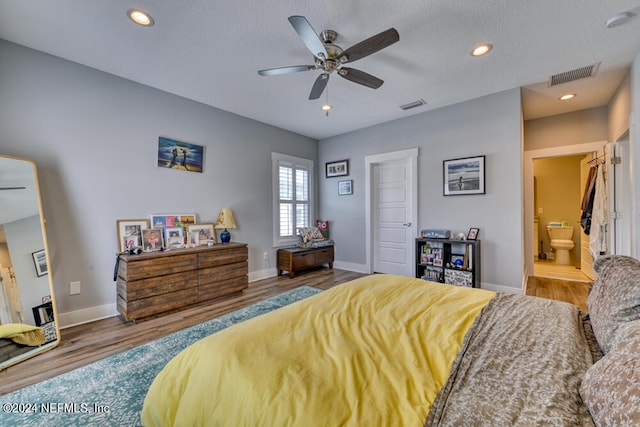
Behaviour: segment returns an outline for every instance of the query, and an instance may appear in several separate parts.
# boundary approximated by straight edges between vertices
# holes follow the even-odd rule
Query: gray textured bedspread
[[[485,307],[466,337],[461,350],[455,360],[448,380],[433,405],[424,426],[594,426],[593,421],[584,406],[579,394],[579,386],[586,371],[593,363],[590,349],[584,334],[581,315],[577,307],[565,303],[527,296],[498,294]]]

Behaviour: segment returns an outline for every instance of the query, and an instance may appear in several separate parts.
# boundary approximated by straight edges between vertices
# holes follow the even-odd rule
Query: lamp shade
[[[223,208],[220,212],[216,221],[215,226],[216,229],[223,229],[227,228],[233,229],[237,228],[233,216],[232,212],[230,208]]]

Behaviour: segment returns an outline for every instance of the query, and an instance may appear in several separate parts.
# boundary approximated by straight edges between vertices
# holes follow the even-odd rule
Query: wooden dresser
[[[334,255],[334,246],[326,246],[328,247],[310,248],[304,248],[296,247],[279,249],[277,252],[277,261],[278,275],[281,275],[283,271],[288,271],[290,279],[294,277],[296,271],[302,270],[327,264],[333,269]]]
[[[191,305],[241,291],[248,287],[248,249],[245,243],[228,243],[186,249],[173,249],[167,252],[144,253],[139,255],[124,255],[120,257],[117,281],[117,308],[122,317],[127,321],[142,319],[185,308]]]

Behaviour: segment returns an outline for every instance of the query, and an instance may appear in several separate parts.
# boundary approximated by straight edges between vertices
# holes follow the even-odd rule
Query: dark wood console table
[[[283,271],[289,271],[289,278],[294,278],[296,272],[302,270],[328,264],[329,268],[333,268],[334,256],[334,246],[325,246],[327,247],[309,248],[303,248],[297,247],[278,249],[277,254],[277,261],[278,275],[281,275]]]

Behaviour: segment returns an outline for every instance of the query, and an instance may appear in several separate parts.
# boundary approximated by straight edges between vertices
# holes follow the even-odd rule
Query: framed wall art
[[[190,233],[198,233],[198,246],[207,245],[210,240],[211,241],[216,242],[216,237],[213,224],[199,224],[195,225],[188,225],[187,230]]]
[[[341,161],[328,162],[325,164],[326,172],[326,177],[328,178],[332,177],[349,176],[349,160],[339,160]]]
[[[117,234],[119,247],[117,251],[122,252],[128,249],[138,247],[142,247],[142,230],[149,228],[149,220],[143,219],[135,219],[131,220],[117,220]]]
[[[37,251],[32,253],[32,256],[37,276],[40,277],[48,274],[48,267],[46,257],[46,253],[44,249]]]
[[[443,184],[445,196],[458,195],[485,194],[485,156],[472,157],[448,160],[443,161]]]
[[[192,172],[203,172],[203,146],[179,141],[163,137],[159,137],[158,142],[158,148],[157,163],[158,167],[162,167],[167,168]]]
[[[353,180],[347,180],[343,181],[339,181],[338,184],[338,194],[341,195],[349,195],[353,194]]]

